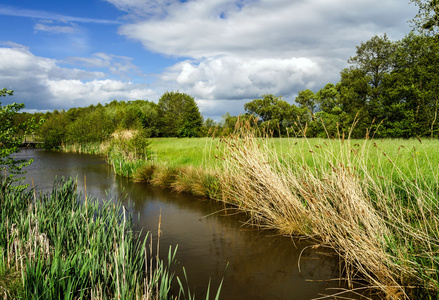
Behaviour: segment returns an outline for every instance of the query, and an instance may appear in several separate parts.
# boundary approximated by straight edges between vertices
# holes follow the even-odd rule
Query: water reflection
[[[262,232],[243,225],[246,217],[231,210],[225,211],[222,205],[184,195],[173,193],[139,184],[135,184],[123,178],[114,175],[101,157],[92,155],[67,154],[34,150],[24,150],[18,155],[25,158],[34,158],[34,163],[29,167],[25,183],[31,184],[32,177],[38,190],[45,192],[52,190],[54,177],[71,176],[77,178],[79,191],[98,198],[109,198],[113,201],[122,201],[131,213],[136,223],[136,228],[150,231],[156,236],[160,212],[162,222],[161,257],[166,257],[169,245],[178,245],[177,257],[181,266],[186,268],[190,287],[196,291],[196,299],[205,298],[205,292],[210,278],[215,289],[224,276],[221,299],[311,299],[323,294],[330,294],[329,288],[336,288],[340,286],[340,282],[328,280],[339,277],[339,259],[329,251],[306,249],[300,259],[300,273],[298,269],[299,256],[303,248],[310,245],[303,241],[293,241],[289,238],[278,236],[273,232]]]

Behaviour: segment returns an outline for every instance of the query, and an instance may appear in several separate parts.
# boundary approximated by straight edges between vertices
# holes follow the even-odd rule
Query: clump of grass
[[[62,144],[61,147],[61,151],[66,152],[78,153],[85,154],[99,154],[106,153],[109,147],[109,143],[107,142],[89,142],[91,143],[86,143],[78,144],[80,143],[66,144]]]
[[[141,183],[151,183],[151,181],[155,173],[157,168],[155,164],[151,163],[149,163],[137,169],[133,176],[133,178],[134,182]]]
[[[175,181],[176,177],[177,177],[179,172],[177,167],[166,164],[159,164],[161,165],[156,165],[156,171],[154,174],[153,178],[151,179],[151,183],[156,186],[164,188],[171,188],[172,185]]]
[[[120,299],[167,299],[171,297],[170,293],[174,275],[170,268],[175,264],[176,250],[170,247],[167,262],[153,255],[152,238],[148,248],[148,234],[135,233],[132,228],[132,222],[125,208],[119,204],[88,199],[82,201],[76,193],[76,183],[71,179],[57,185],[50,194],[37,196],[34,192],[14,189],[8,180],[0,182],[0,295],[4,297],[21,297],[27,299],[80,299],[84,298],[101,299],[115,298]]]
[[[175,191],[181,193],[186,193],[201,197],[210,198],[214,198],[218,196],[219,192],[219,186],[217,182],[217,177],[215,172],[204,169],[199,167],[188,166],[184,166],[179,168],[178,175],[176,176],[175,181],[171,184],[171,188]]]
[[[273,228],[284,234],[305,236],[315,239],[318,243],[335,249],[344,261],[345,269],[343,273],[348,282],[353,283],[356,279],[367,280],[371,288],[380,290],[389,298],[397,299],[402,298],[436,297],[439,291],[438,276],[439,263],[436,256],[439,250],[438,203],[438,181],[431,187],[431,177],[427,182],[419,168],[404,170],[385,152],[379,149],[381,155],[372,152],[379,147],[374,141],[365,141],[361,146],[353,145],[350,140],[343,137],[330,143],[312,144],[305,138],[291,138],[290,147],[299,149],[278,152],[274,142],[263,133],[258,132],[256,125],[238,124],[233,135],[223,139],[224,149],[221,159],[223,165],[219,177],[222,201],[234,205],[247,212],[254,223],[266,228]],[[305,130],[300,134],[305,137]]]
[[[210,170],[204,168],[191,166],[170,166],[166,164],[149,163],[144,166],[137,169],[133,177],[135,182],[152,184],[153,185],[164,188],[168,188],[179,193],[186,193],[201,197],[214,199],[217,198],[220,193],[220,188],[217,178],[216,171]]]

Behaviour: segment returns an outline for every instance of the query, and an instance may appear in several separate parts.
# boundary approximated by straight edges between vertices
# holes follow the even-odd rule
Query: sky
[[[60,110],[114,101],[142,99],[157,102],[165,91],[180,91],[194,97],[204,117],[218,120],[226,113],[237,115],[244,112],[244,104],[265,94],[281,96],[291,105],[300,90],[310,89],[316,92],[328,83],[337,83],[341,69],[349,66],[347,62],[350,56],[355,56],[356,46],[374,36],[386,33],[391,40],[402,39],[411,29],[408,22],[417,12],[417,8],[407,0],[152,0],[77,0],[73,1],[45,0],[0,0],[0,88],[14,89],[14,96],[0,99],[2,106],[13,102],[24,103],[28,112]]]

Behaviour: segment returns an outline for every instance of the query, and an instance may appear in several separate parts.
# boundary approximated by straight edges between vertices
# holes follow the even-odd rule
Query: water
[[[33,158],[34,162],[27,169],[26,179],[24,183],[35,186],[36,190],[45,193],[52,189],[55,177],[76,177],[79,192],[101,199],[113,199],[110,201],[121,201],[128,209],[135,221],[136,228],[151,231],[156,237],[160,213],[162,236],[160,240],[160,256],[165,259],[169,247],[178,245],[177,258],[179,264],[177,274],[181,276],[181,266],[186,269],[191,290],[195,290],[197,299],[205,299],[205,294],[210,278],[212,287],[215,291],[223,277],[224,281],[221,293],[221,299],[311,299],[335,293],[342,287],[342,283],[334,279],[339,277],[340,266],[337,256],[325,249],[313,249],[310,243],[281,236],[269,231],[260,231],[244,224],[246,217],[230,209],[226,209],[220,204],[186,195],[178,194],[141,184],[135,184],[126,179],[114,175],[102,157],[94,155],[68,154],[31,149],[23,149],[19,156],[25,158]],[[352,293],[343,296],[353,297]]]

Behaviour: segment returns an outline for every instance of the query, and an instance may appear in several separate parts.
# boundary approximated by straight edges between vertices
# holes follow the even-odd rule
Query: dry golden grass
[[[275,229],[284,234],[311,237],[321,244],[335,249],[344,261],[345,268],[343,275],[351,283],[357,279],[366,280],[371,288],[381,290],[388,299],[407,299],[417,295],[438,295],[438,282],[435,274],[437,266],[436,254],[439,248],[437,200],[433,191],[424,191],[422,183],[407,180],[402,187],[396,183],[376,180],[380,170],[368,168],[368,149],[366,145],[354,152],[348,140],[341,139],[336,152],[330,147],[312,147],[302,138],[302,151],[292,151],[288,153],[277,153],[266,139],[257,138],[257,130],[247,124],[239,126],[233,136],[223,139],[225,146],[222,157],[223,169],[219,178],[223,201],[236,206],[249,213],[253,222],[263,227]],[[304,151],[313,153],[313,160],[310,165],[305,158]],[[394,166],[394,172],[398,172],[398,166]]]

